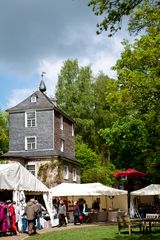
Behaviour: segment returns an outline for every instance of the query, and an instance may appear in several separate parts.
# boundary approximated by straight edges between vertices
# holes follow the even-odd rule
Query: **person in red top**
[[[15,222],[16,224],[16,218],[15,209],[13,204],[11,200],[7,200],[6,202],[8,210],[8,213],[10,221],[10,227],[11,233],[14,233],[12,234],[17,235],[17,230]]]

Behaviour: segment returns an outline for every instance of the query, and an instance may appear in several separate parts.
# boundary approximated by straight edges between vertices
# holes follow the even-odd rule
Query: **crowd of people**
[[[4,202],[0,201],[0,234],[3,235],[8,234],[13,235],[17,235],[18,232],[24,232],[22,233],[28,232],[29,235],[36,233],[36,227],[41,230],[42,226],[40,220],[42,212],[41,205],[38,201],[32,198],[26,204],[24,200],[22,200],[17,203],[10,200],[8,200]]]
[[[17,203],[8,200],[5,202],[0,201],[0,234],[4,234],[17,235],[17,232],[28,233],[29,235],[36,234],[36,229],[41,229],[44,227],[43,222],[44,220],[42,216],[42,211],[46,209],[38,201],[33,198],[31,198],[27,203],[23,200]],[[67,213],[68,209],[67,202],[63,199],[59,198],[53,200],[54,217],[56,216],[57,220],[57,224],[54,226],[60,227],[67,226],[69,220]],[[86,222],[87,223],[89,219],[89,209],[85,200],[82,199],[78,201],[74,201],[72,208],[73,214],[73,221],[74,225],[81,224]],[[99,203],[95,200],[92,205],[92,211],[99,211]]]
[[[92,209],[89,209],[85,199],[79,199],[78,201],[74,201],[72,208],[73,216],[73,221],[74,225],[85,223],[87,223],[90,219],[89,217],[90,211],[95,212],[97,212],[101,209],[97,200],[94,200],[92,204]],[[56,213],[58,217],[58,227],[65,226],[67,226],[67,224],[69,220],[67,214],[67,203],[65,200],[61,199],[55,199],[54,202],[55,209],[58,211]]]

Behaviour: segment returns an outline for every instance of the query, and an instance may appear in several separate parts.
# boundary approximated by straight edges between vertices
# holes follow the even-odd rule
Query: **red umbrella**
[[[146,173],[140,172],[134,169],[128,168],[130,169],[125,170],[121,172],[117,172],[113,174],[115,175],[113,176],[118,177],[133,176],[134,177],[143,177],[147,175]]]

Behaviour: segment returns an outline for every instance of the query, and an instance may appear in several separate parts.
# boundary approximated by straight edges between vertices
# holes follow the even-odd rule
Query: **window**
[[[31,102],[36,102],[37,98],[36,100],[36,96],[32,96],[31,98]]]
[[[66,165],[64,165],[63,170],[63,175],[64,179],[68,179],[68,166]]]
[[[72,136],[74,136],[74,125],[72,123]]]
[[[26,112],[25,115],[25,127],[36,127],[36,112],[34,111],[29,111],[31,112]]]
[[[64,152],[64,140],[61,139],[61,143],[60,150],[62,152]]]
[[[30,136],[32,137],[25,137],[25,150],[33,150],[37,148],[37,140],[35,136]]]
[[[60,129],[63,130],[63,116],[61,116],[60,119]]]
[[[77,173],[75,168],[73,168],[73,181],[77,181]]]
[[[35,165],[27,165],[27,167],[26,167],[29,172],[31,172],[35,177]]]

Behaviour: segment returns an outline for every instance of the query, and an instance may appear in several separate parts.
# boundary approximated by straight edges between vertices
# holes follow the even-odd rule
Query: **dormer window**
[[[35,95],[33,96],[31,96],[31,102],[34,103],[38,100],[37,99]]]
[[[36,127],[36,111],[29,111],[25,113],[25,127]]]

